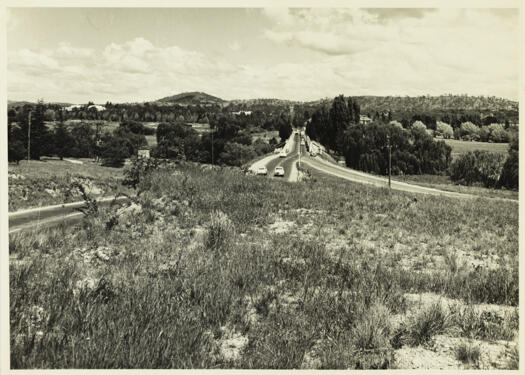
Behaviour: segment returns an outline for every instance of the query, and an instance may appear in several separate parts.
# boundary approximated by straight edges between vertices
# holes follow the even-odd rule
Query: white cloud
[[[442,93],[448,90],[458,93],[471,93],[518,98],[518,23],[516,11],[496,12],[474,9],[470,10],[446,9],[421,10],[386,9],[378,10],[321,8],[294,10],[277,14],[264,13],[275,23],[263,33],[271,41],[289,46],[298,46],[308,50],[318,52],[317,61],[325,61],[327,69],[330,56],[344,57],[346,64],[338,68],[344,77],[356,72],[358,77],[367,77],[367,82],[357,87],[368,87],[373,92],[383,91],[385,87],[392,88],[391,94],[411,92],[424,94],[431,91]],[[401,85],[410,82],[411,87]],[[280,18],[285,18],[287,22],[281,22]]]
[[[278,56],[266,63],[253,59],[243,59],[242,64],[234,60],[235,52],[213,57],[203,52],[193,51],[176,46],[160,47],[143,38],[138,38],[122,43],[112,43],[99,50],[74,47],[67,43],[61,43],[54,49],[41,51],[19,50],[8,53],[8,94],[11,99],[32,99],[41,97],[50,101],[84,102],[90,100],[106,102],[153,100],[182,91],[204,91],[227,99],[259,97],[274,97],[304,100],[311,100],[343,93],[347,95],[411,95],[457,93],[501,96],[516,99],[518,95],[518,51],[517,18],[506,13],[496,14],[489,11],[460,11],[446,9],[412,13],[408,16],[398,12],[378,14],[356,9],[311,9],[293,10],[273,9],[263,11],[275,24],[262,32],[262,36],[277,44],[298,46],[310,51],[305,59],[293,63]],[[241,44],[234,40],[227,46],[234,51],[242,49]]]
[[[237,41],[233,41],[235,42],[231,42],[228,46],[231,50],[235,51],[239,51],[241,48],[241,46],[239,42]]]

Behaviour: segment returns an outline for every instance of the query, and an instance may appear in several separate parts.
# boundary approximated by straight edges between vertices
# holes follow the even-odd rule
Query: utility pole
[[[212,166],[214,163],[214,154],[213,149],[214,151],[213,147],[214,139],[213,135],[214,131],[214,128],[212,128],[211,131],[211,152]]]
[[[390,137],[391,136],[387,135],[387,144],[389,161],[388,164],[388,185],[390,189],[391,187],[391,150]]]
[[[31,121],[31,111],[30,109],[28,116],[28,140],[27,155],[27,159],[29,165],[30,157],[30,139]]]
[[[301,167],[301,133],[299,133],[299,167]]]

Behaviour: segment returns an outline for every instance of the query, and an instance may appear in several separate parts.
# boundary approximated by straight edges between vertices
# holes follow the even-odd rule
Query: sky
[[[461,94],[495,96],[518,100],[519,40],[519,14],[517,9],[383,8],[206,8],[9,8],[7,14],[8,100],[18,100],[77,103],[131,102],[149,101],[187,91],[200,91],[226,99],[275,98],[295,100],[312,100],[339,95],[426,95]]]

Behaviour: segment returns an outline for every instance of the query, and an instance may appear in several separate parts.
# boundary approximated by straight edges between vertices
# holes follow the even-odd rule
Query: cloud
[[[235,41],[231,43],[228,46],[231,50],[235,51],[239,51],[241,48],[241,46],[239,42]]]
[[[220,55],[186,49],[176,45],[159,46],[144,38],[137,38],[121,43],[110,43],[97,50],[75,47],[64,41],[52,49],[42,50],[19,49],[8,53],[8,94],[11,99],[33,99],[42,97],[49,101],[85,102],[89,100],[121,102],[152,100],[184,91],[202,91],[228,99],[241,98],[274,97],[303,100],[311,100],[343,93],[347,95],[437,95],[446,93],[501,96],[516,99],[518,95],[518,18],[505,18],[488,10],[468,10],[440,9],[420,15],[390,16],[387,21],[380,20],[377,15],[358,9],[273,9],[262,12],[272,22],[268,28],[260,30],[262,37],[282,47],[292,46],[305,50],[301,58],[291,59],[269,50],[270,59],[263,61],[251,57],[249,48],[244,49],[242,62],[236,60],[238,54],[230,52]],[[233,39],[227,47],[234,51],[243,47]]]
[[[424,17],[426,13],[435,11],[437,9],[427,8],[364,8],[363,10],[373,15],[377,16],[377,20],[384,21],[394,20],[402,18],[415,18],[420,19]]]

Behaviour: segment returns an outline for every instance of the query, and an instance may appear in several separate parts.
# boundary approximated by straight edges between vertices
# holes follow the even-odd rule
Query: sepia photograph
[[[357,5],[324,6],[256,5],[198,7],[166,2],[162,7],[136,6],[5,6],[5,137],[2,245],[5,294],[2,298],[4,370],[94,369],[393,370],[520,370],[519,255],[519,192],[520,2],[487,2],[480,8],[458,1],[451,7],[384,7]]]

